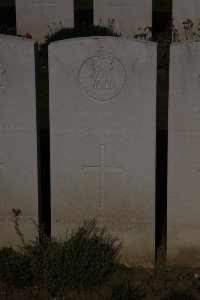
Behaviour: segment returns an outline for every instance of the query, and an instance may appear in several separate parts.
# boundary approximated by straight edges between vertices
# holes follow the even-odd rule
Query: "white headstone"
[[[200,255],[199,251],[200,243],[200,234],[199,236],[200,220],[199,216],[200,210],[200,203],[199,199],[200,195],[200,99],[200,41],[192,42],[179,43],[172,45],[171,50],[170,73],[170,87],[169,110],[169,138],[168,161],[168,239],[168,262],[172,264],[184,264],[200,266]]]
[[[140,32],[142,32],[147,27],[152,27],[152,0],[93,0],[94,12],[94,25],[100,25],[107,26],[114,21],[113,26],[114,31],[115,31],[123,36],[133,37]],[[150,34],[149,33],[148,28],[146,33]],[[142,27],[142,31],[138,29]]]
[[[140,264],[150,266],[154,265],[155,229],[155,131],[156,101],[156,44],[149,42],[119,38],[110,38],[92,37],[94,38],[73,39],[51,44],[49,48],[50,82],[51,163],[51,187],[52,235],[58,238],[65,238],[67,230],[81,225],[84,219],[96,218],[99,225],[105,225],[112,234],[124,240],[124,248],[122,252],[122,261],[128,265]]]
[[[30,240],[34,240],[37,235],[37,231],[33,221],[38,225],[38,184],[37,161],[37,146],[36,123],[36,98],[35,75],[35,46],[33,42],[25,39],[10,36],[0,35],[0,146],[0,229],[1,233],[0,238],[0,247],[5,246],[11,246],[15,247],[20,244],[20,240],[15,230],[15,218],[14,209],[18,217],[21,231],[26,241]]]
[[[173,0],[173,22],[174,26],[178,31],[178,36],[180,40],[189,40],[193,38],[198,34],[200,34],[199,30],[197,29],[200,29],[200,24],[199,26],[200,20],[200,0]],[[190,20],[193,22],[193,26],[190,30],[188,29],[187,28],[190,23],[191,22],[186,20]],[[184,25],[183,22],[184,22],[188,23]],[[184,30],[184,26],[186,27]]]
[[[50,33],[50,29],[55,33],[56,28],[61,29],[61,23],[63,27],[74,27],[74,15],[73,0],[16,0],[16,10],[17,30],[18,34],[23,35],[29,33],[32,35],[33,39],[40,43],[44,41],[44,36],[48,33]]]

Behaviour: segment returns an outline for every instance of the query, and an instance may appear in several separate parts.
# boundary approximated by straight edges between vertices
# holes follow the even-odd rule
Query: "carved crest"
[[[106,101],[111,99],[117,96],[121,91],[124,85],[126,78],[126,72],[123,66],[119,60],[114,57],[111,53],[102,48],[96,52],[96,53],[85,61],[81,67],[79,74],[79,81],[81,86],[88,95],[94,99],[102,101]]]

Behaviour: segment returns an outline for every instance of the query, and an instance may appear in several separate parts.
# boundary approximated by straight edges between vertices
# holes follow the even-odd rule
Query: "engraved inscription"
[[[122,167],[118,167],[106,166],[105,159],[105,145],[100,145],[100,165],[98,166],[91,166],[83,165],[83,169],[86,171],[96,171],[100,172],[100,208],[104,208],[105,194],[105,172],[112,172],[121,171]]]
[[[1,62],[0,63],[0,93],[3,92],[4,86],[5,88],[6,77],[6,73],[5,68]]]
[[[112,217],[114,218],[109,219],[109,215],[101,220],[99,220],[97,216],[96,218],[98,226],[104,227],[105,225],[110,230],[114,230],[112,231],[118,230],[124,232],[128,232],[136,229],[141,230],[147,229],[151,227],[152,226],[152,222],[148,221],[138,220],[133,219],[127,216],[119,216],[116,221],[116,216]],[[63,225],[71,227],[77,227],[81,226],[83,220],[87,220],[91,219],[91,216],[81,216],[78,218],[71,219],[70,217],[65,219],[56,219],[55,222],[58,225],[62,224]]]
[[[126,80],[126,72],[121,62],[110,53],[102,48],[96,52],[93,56],[87,59],[83,64],[80,69],[79,76],[79,81],[81,86],[86,93],[94,99],[101,101],[106,101],[111,99],[117,96],[122,90]]]
[[[187,137],[185,138],[189,141],[190,140],[200,140],[200,130],[190,129],[185,129],[180,131]]]

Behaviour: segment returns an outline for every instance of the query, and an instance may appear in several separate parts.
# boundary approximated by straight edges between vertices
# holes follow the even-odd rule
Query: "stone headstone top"
[[[200,0],[173,0],[173,24],[175,29],[178,30],[178,36],[177,38],[182,41],[186,40],[190,40],[199,37],[200,29]]]
[[[145,32],[149,37],[150,33],[148,27],[152,27],[152,0],[93,0],[94,12],[94,24],[97,25],[111,26],[113,29],[115,31],[123,36],[133,37],[139,33]]]
[[[73,0],[20,0],[16,0],[16,9],[17,31],[19,35],[24,35],[28,32],[32,35],[33,39],[40,43],[44,41],[44,36],[61,28],[61,26],[68,27],[74,27],[74,15]]]

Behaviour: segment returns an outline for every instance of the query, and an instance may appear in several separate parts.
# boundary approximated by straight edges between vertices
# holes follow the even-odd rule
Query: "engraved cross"
[[[53,1],[43,0],[36,0],[31,3],[35,6],[41,6],[43,10],[44,21],[46,24],[47,16],[47,12],[48,8],[52,6],[56,7],[57,3],[57,1],[51,0]]]
[[[87,171],[92,171],[92,172],[96,171],[100,172],[100,208],[104,209],[105,193],[105,172],[116,172],[121,171],[122,167],[118,167],[106,166],[105,157],[105,145],[101,144],[100,147],[100,165],[93,166],[89,166],[83,165],[84,170]]]
[[[125,9],[128,8],[132,8],[136,6],[135,0],[111,0],[111,6],[117,7],[121,8],[121,32],[123,35],[124,31],[124,27],[125,13]]]

